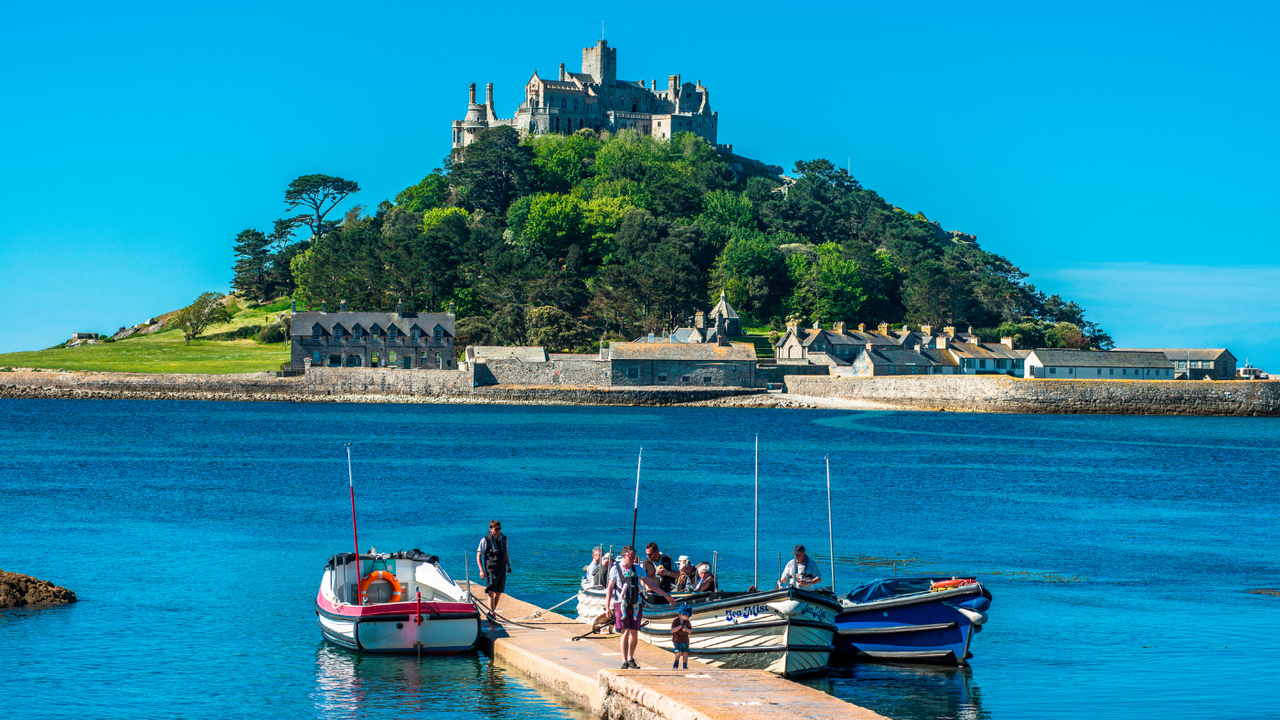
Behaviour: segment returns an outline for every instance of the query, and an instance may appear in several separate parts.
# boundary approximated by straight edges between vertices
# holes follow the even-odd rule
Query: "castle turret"
[[[488,117],[485,106],[476,103],[476,84],[472,82],[469,86],[469,101],[468,110],[461,126],[462,131],[461,144],[455,143],[455,147],[464,147],[474,141],[479,133],[488,127]],[[493,85],[489,84],[490,92]]]
[[[595,47],[584,48],[582,56],[582,74],[590,75],[597,84],[611,86],[616,79],[616,49],[608,47],[606,40],[600,39]]]

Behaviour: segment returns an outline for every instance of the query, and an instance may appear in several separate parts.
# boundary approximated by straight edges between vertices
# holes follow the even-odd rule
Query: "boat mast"
[[[831,571],[832,591],[835,592],[834,568],[835,566],[832,517],[831,485],[830,478],[830,466],[829,455],[825,457],[826,464],[828,511],[829,539],[829,555],[831,562]]]
[[[638,455],[637,468],[637,472],[635,494],[635,498],[633,508],[633,529],[631,539],[631,546],[634,552],[636,540],[636,525],[638,517],[638,499],[640,484],[642,453],[642,445]]]
[[[357,581],[356,585],[357,589],[357,604],[362,606],[364,603],[363,593],[359,589],[361,581],[359,558],[359,548],[354,493],[354,487],[351,466],[350,443],[345,443],[348,463],[349,484],[352,516],[353,537],[355,548],[355,557],[354,561],[356,566]]]
[[[754,534],[753,557],[753,586],[759,591],[758,570],[758,460],[758,433],[755,438],[754,482]]]

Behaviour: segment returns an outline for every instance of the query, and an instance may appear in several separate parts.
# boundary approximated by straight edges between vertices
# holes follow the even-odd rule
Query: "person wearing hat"
[[[614,556],[610,553],[606,552],[601,557],[599,565],[594,570],[591,577],[592,587],[603,587],[606,585],[610,570],[613,564]]]
[[[677,669],[683,661],[684,669],[687,669],[687,664],[690,640],[690,635],[692,628],[690,617],[692,613],[691,605],[684,603],[678,608],[677,613],[671,624],[675,657],[673,664],[673,669]]]
[[[778,585],[780,587],[795,587],[805,589],[816,587],[822,580],[819,568],[816,562],[808,557],[804,546],[799,544],[793,548],[793,558],[786,565]]]

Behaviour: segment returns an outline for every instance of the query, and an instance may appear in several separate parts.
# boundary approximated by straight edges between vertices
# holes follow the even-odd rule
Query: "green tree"
[[[524,227],[523,234],[525,245],[531,252],[540,254],[549,259],[563,259],[571,245],[585,245],[584,202],[572,196],[551,194],[533,196]]]
[[[174,318],[173,325],[182,331],[186,346],[193,339],[201,334],[211,325],[230,320],[229,314],[223,302],[224,295],[214,292],[204,292],[192,304],[179,311]]]
[[[270,260],[269,241],[262,232],[252,229],[246,229],[237,236],[234,251],[236,257],[232,287],[252,298],[261,299],[265,297],[269,280]]]
[[[482,131],[475,140],[462,151],[461,160],[452,167],[451,177],[460,188],[462,200],[468,206],[503,215],[517,197],[528,192],[533,172],[533,148],[521,143],[519,133],[510,126],[500,126]]]
[[[395,199],[396,206],[411,212],[421,213],[444,206],[450,197],[449,180],[437,171],[428,175],[416,185],[411,186],[400,192]]]
[[[328,228],[325,223],[325,217],[347,197],[360,189],[357,183],[338,177],[319,174],[299,176],[288,187],[285,194],[286,207],[291,211],[300,208],[305,208],[307,212],[298,217],[300,221],[311,229],[313,238],[320,238]]]
[[[545,306],[534,308],[527,313],[526,322],[529,345],[541,346],[550,351],[571,351],[589,344],[591,333],[587,327],[567,313],[556,307]]]
[[[837,321],[849,321],[860,316],[867,298],[862,286],[862,279],[857,262],[845,258],[841,247],[833,242],[817,246],[818,261],[813,266],[814,309],[811,317],[816,322],[827,324]]]

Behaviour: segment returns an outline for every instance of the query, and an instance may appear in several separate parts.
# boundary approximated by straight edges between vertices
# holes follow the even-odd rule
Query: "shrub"
[[[291,309],[292,298],[286,296],[270,303],[258,307],[260,309],[269,314],[270,313]]]
[[[257,335],[257,340],[259,343],[268,344],[283,342],[286,338],[285,330],[282,324],[277,323],[264,327]]]

